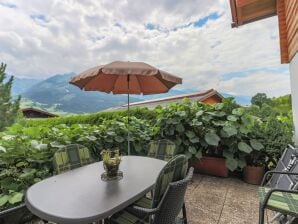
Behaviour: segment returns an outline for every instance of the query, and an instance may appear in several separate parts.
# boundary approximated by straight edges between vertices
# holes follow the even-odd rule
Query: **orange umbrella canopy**
[[[99,91],[109,93],[111,92],[115,94],[148,94],[163,93],[168,92],[174,85],[182,83],[182,79],[176,76],[166,72],[158,69],[148,64],[141,62],[130,62],[117,61],[104,65],[98,66],[87,70],[76,76],[71,79],[70,83],[77,86],[82,89],[89,91]]]

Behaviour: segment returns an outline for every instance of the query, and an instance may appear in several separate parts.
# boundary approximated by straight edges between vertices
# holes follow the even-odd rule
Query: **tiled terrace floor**
[[[189,224],[258,224],[258,209],[259,207],[257,193],[257,186],[247,184],[240,179],[236,178],[221,178],[204,175],[195,174],[192,183],[188,188],[186,196],[186,204]],[[43,221],[37,221],[32,224],[43,224]]]
[[[246,184],[242,180],[235,178],[223,178],[201,175],[194,175],[193,182],[189,187],[186,197],[186,201],[189,223],[194,224],[254,224],[258,223],[258,207],[259,209],[257,194],[257,186]]]

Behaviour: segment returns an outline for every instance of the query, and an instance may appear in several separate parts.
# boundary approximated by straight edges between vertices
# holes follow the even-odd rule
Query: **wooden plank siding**
[[[278,0],[280,1],[284,1],[286,20],[287,40],[288,52],[288,62],[292,60],[295,55],[298,51],[298,0]]]

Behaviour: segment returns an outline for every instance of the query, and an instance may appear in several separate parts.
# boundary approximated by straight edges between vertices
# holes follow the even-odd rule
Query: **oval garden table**
[[[101,180],[101,175],[104,171],[102,162],[98,162],[75,169],[49,178],[33,185],[27,190],[25,201],[26,205],[31,212],[42,219],[64,224],[89,223],[104,219],[121,210],[140,198],[154,187],[157,176],[166,163],[165,161],[147,157],[133,156],[123,156],[119,171],[123,171],[123,178],[119,180],[105,181]]]

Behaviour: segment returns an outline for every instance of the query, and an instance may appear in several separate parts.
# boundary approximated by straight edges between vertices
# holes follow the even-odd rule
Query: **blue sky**
[[[271,96],[276,96],[290,93],[288,65],[280,65],[277,18],[273,17],[235,29],[231,28],[231,18],[229,4],[227,0],[191,0],[187,1],[167,0],[138,1],[130,0],[125,1],[107,0],[58,1],[54,0],[0,0],[0,59],[7,64],[9,74],[21,77],[44,79],[55,74],[61,74],[73,71],[77,73],[95,65],[107,63],[116,60],[143,61],[182,77],[184,83],[177,88],[193,88],[201,90],[211,88],[227,93],[239,95],[253,95],[258,92],[265,92]]]

